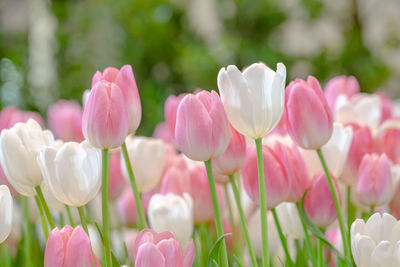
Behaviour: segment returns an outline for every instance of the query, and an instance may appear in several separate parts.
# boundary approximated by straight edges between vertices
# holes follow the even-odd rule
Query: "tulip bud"
[[[336,103],[339,96],[344,96],[348,99],[360,92],[360,88],[359,84],[357,80],[354,76],[347,76],[341,75],[343,76],[338,76],[333,78],[329,80],[325,88],[325,92],[324,93],[328,104],[333,111],[336,109]]]
[[[279,142],[275,142],[274,149],[275,153],[282,163],[286,171],[288,178],[290,186],[289,194],[286,200],[288,201],[299,202],[301,199],[305,191],[309,185],[309,181],[310,179],[308,171],[302,156],[298,148],[293,143],[291,146],[283,144]]]
[[[109,198],[112,199],[116,199],[128,185],[122,172],[121,165],[121,155],[120,151],[116,151],[112,152],[110,157],[109,178]]]
[[[154,138],[160,139],[169,144],[174,144],[175,142],[175,134],[171,132],[166,122],[160,122],[162,123],[158,123],[154,129],[152,136]]]
[[[4,130],[1,132],[0,141],[0,162],[8,180],[15,190],[22,195],[27,196],[33,196],[36,194],[35,187],[41,185],[43,181],[42,175],[36,159],[39,152],[47,146],[51,146],[55,144],[53,135],[50,131],[46,130],[43,131],[38,123],[32,119],[29,119],[27,123],[16,123],[13,128]]]
[[[288,133],[296,144],[303,148],[312,150],[320,148],[329,141],[333,130],[333,115],[324,96],[318,80],[312,76],[309,76],[307,81],[297,79],[289,84],[286,90],[286,109]]]
[[[0,185],[0,244],[5,240],[6,240],[9,235],[10,234],[12,229],[13,207],[13,202],[10,191],[6,185]]]
[[[85,205],[95,197],[99,190],[101,185],[101,156],[99,150],[89,145],[87,141],[80,143],[68,142],[58,149],[50,147],[43,149],[39,155],[38,160],[46,184],[56,199],[69,206],[80,207]]]
[[[56,137],[60,138],[64,141],[73,141],[80,142],[84,140],[82,132],[82,109],[78,102],[74,101],[60,100],[48,109],[47,116],[48,123],[49,127],[54,133]]]
[[[392,116],[393,111],[393,107],[392,100],[383,92],[376,92],[375,94],[378,96],[381,102],[381,123],[391,118]]]
[[[313,224],[319,227],[323,227],[324,228],[330,225],[337,217],[334,201],[332,195],[327,179],[324,174],[319,174],[314,177],[305,197],[304,202],[304,208],[307,215]],[[339,189],[336,180],[332,175],[332,179],[336,190],[340,200]]]
[[[44,123],[42,118],[38,113],[34,112],[20,110],[12,106],[8,106],[1,110],[0,115],[0,132],[4,129],[9,129],[13,127],[16,123],[21,122],[26,122],[30,119],[34,119],[39,125],[43,127]]]
[[[365,154],[373,153],[374,147],[374,141],[370,129],[366,126],[360,126],[355,123],[351,123],[347,125],[351,127],[353,131],[353,136],[345,165],[342,175],[340,176],[340,180],[347,185],[354,185],[357,178],[357,173],[362,159]]]
[[[267,201],[267,208],[271,208],[275,207],[289,196],[290,185],[286,171],[282,163],[272,149],[265,145],[262,146],[263,159],[265,174],[266,197]],[[253,147],[249,147],[247,153],[247,158],[242,170],[243,180],[244,187],[247,193],[254,202],[259,203],[259,191],[258,170],[256,149]]]
[[[184,93],[177,96],[173,95],[170,95],[166,100],[164,106],[164,116],[166,124],[169,130],[175,138],[175,131],[177,114],[177,110],[180,103],[187,94],[185,93]]]
[[[392,182],[392,176],[390,162],[385,154],[380,155],[374,154],[366,154],[363,158],[361,163],[359,169],[358,175],[356,183],[356,195],[361,204],[368,206],[380,206],[388,203],[392,200],[394,190]]]
[[[230,125],[231,135],[230,142],[227,148],[223,154],[216,158],[212,161],[214,172],[225,175],[230,175],[240,171],[245,162],[246,156],[246,144],[245,137],[239,133]]]
[[[183,196],[184,193],[191,193],[190,175],[189,171],[185,168],[181,168],[175,167],[174,166],[169,168],[163,176],[160,191],[160,193],[164,195],[168,193],[173,193],[177,195]]]
[[[192,241],[188,244],[183,252],[180,244],[173,233],[168,231],[157,233],[149,229],[144,229],[137,235],[134,246],[135,267],[166,267],[170,266],[185,267],[190,267],[193,263],[195,252],[194,245]]]
[[[170,231],[174,233],[181,244],[187,244],[191,238],[193,231],[193,204],[190,195],[185,192],[182,197],[169,193],[166,195],[156,194],[151,198],[148,209],[148,216],[151,227],[157,232]]]
[[[137,221],[138,217],[136,203],[131,189],[129,188],[128,187],[118,199],[117,202],[117,210],[119,217],[123,224],[129,226],[138,224],[137,223]]]
[[[272,130],[279,122],[283,114],[285,97],[284,93],[286,77],[286,69],[284,64],[278,62],[276,73],[271,69],[262,63],[254,63],[240,72],[236,66],[232,65],[221,69],[218,74],[218,86],[224,107],[230,122],[235,129],[240,133],[255,139],[263,137]]]
[[[86,267],[101,266],[96,256],[92,254],[90,242],[89,238],[81,226],[74,228],[68,225],[59,230],[58,228],[53,229],[50,234],[46,245],[44,259],[44,267],[66,267],[75,266]]]
[[[135,132],[140,124],[142,112],[140,100],[138,90],[132,68],[130,65],[123,65],[120,70],[115,68],[111,67],[106,68],[102,73],[98,71],[95,74],[92,79],[92,88],[100,81],[105,81],[116,84],[122,91],[123,99],[125,103],[128,120],[128,133],[131,134]]]
[[[391,160],[395,163],[400,163],[400,120],[389,120],[382,124],[378,131],[376,139],[376,148],[379,153],[385,153],[389,158]]]
[[[207,161],[219,156],[225,151],[229,144],[230,136],[229,126],[223,106],[218,94],[214,91],[210,92],[202,91],[195,95],[189,94],[183,99],[179,105],[177,112],[177,116],[175,132],[176,141],[181,151],[187,156],[193,160],[202,161]]]
[[[163,170],[165,162],[165,147],[163,141],[151,138],[143,137],[133,137],[129,136],[126,140],[126,144],[130,162],[132,167],[138,189],[141,192],[145,192],[150,190],[157,186],[160,180]],[[128,179],[128,175],[125,164],[125,161],[121,161],[122,167],[121,167],[126,178]]]

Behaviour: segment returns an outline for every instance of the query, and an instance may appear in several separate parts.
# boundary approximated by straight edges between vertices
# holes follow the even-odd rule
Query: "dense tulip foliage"
[[[286,82],[286,66],[279,62],[275,72],[263,63],[255,63],[241,70],[234,66],[223,67],[215,76],[219,92],[197,89],[190,93],[169,96],[164,104],[165,121],[156,126],[152,137],[134,136],[143,117],[139,92],[131,65],[97,71],[92,78],[91,90],[84,93],[83,108],[77,101],[61,100],[49,107],[46,124],[38,113],[6,107],[0,112],[0,266],[43,266],[47,267],[104,266],[108,267],[131,266],[141,267],[238,266],[359,266],[400,266],[400,104],[381,93],[370,94],[360,93],[360,85],[354,76],[338,76],[329,81],[324,88],[315,76]]]

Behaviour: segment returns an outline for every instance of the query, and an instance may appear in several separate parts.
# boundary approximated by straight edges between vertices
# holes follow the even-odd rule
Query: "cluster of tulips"
[[[49,108],[47,116],[47,130],[40,115],[10,107],[3,108],[0,115],[0,265],[5,266],[86,267],[97,266],[176,267],[203,266],[360,266],[400,266],[400,222],[396,218],[400,213],[400,106],[382,93],[363,94],[355,77],[338,76],[329,81],[323,91],[317,78],[297,79],[286,85],[286,67],[280,62],[275,72],[263,63],[255,63],[241,71],[233,65],[220,69],[217,80],[219,92],[196,89],[193,94],[170,95],[165,103],[165,121],[157,125],[152,137],[134,136],[141,121],[141,101],[131,66],[126,65],[119,69],[109,67],[93,76],[91,89],[83,94],[83,108],[75,101],[60,100]]]

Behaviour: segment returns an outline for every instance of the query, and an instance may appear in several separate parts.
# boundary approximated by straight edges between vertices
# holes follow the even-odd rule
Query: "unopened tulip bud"
[[[46,245],[44,259],[44,267],[68,267],[73,266],[92,267],[94,266],[99,267],[101,266],[96,256],[92,252],[89,238],[81,226],[74,228],[68,225],[60,230],[57,228],[53,229],[50,234]]]
[[[235,66],[233,65],[221,69],[218,74],[218,86],[224,107],[230,122],[235,129],[240,133],[255,139],[264,137],[268,133],[277,125],[281,118],[284,110],[285,94],[286,69],[284,64],[278,62],[276,72],[271,69],[263,63],[255,63],[245,68],[242,72]]]
[[[0,185],[0,244],[8,237],[11,232],[12,228],[13,208],[13,202],[10,191],[6,185]]]
[[[348,99],[360,92],[360,88],[359,84],[357,80],[354,76],[345,76],[344,75],[335,77],[328,81],[327,85],[326,85],[324,94],[330,107],[333,111],[336,109],[336,104],[339,96],[344,96]]]
[[[193,231],[193,203],[190,194],[184,193],[182,197],[169,192],[167,195],[156,194],[151,198],[148,209],[148,216],[151,227],[153,229],[157,232],[168,231],[166,230],[173,232],[176,236],[180,243],[184,245],[188,243],[191,238]]]
[[[356,195],[361,204],[368,206],[379,206],[387,204],[391,201],[393,194],[394,189],[392,182],[392,175],[390,162],[385,154],[380,155],[374,154],[366,154],[363,158],[360,166],[356,183]]]
[[[310,75],[306,81],[297,79],[288,85],[286,91],[286,113],[288,132],[295,143],[303,148],[312,150],[320,148],[329,141],[333,130],[333,117],[332,112],[324,96],[320,85],[317,79]]]
[[[136,203],[131,189],[127,188],[118,199],[117,202],[117,210],[119,217],[123,224],[129,226],[138,224],[137,223],[137,221],[138,217]]]
[[[191,193],[190,175],[189,171],[185,168],[180,168],[172,166],[167,170],[162,179],[162,181],[160,191],[161,194],[173,193],[177,195],[183,196],[184,193]]]
[[[122,171],[121,166],[121,155],[120,151],[115,151],[111,153],[110,157],[109,178],[109,198],[112,199],[116,199],[122,192],[127,186],[127,183]]]
[[[115,148],[121,146],[128,134],[129,123],[127,109],[122,90],[117,84],[102,80],[95,84],[92,88],[85,107],[82,120],[82,130],[85,137],[93,146],[103,149],[106,148]]]
[[[141,192],[146,192],[152,189],[158,185],[164,168],[165,160],[165,146],[163,140],[145,137],[133,137],[129,136],[126,140],[126,144],[130,162],[132,167],[138,189]],[[125,165],[125,161],[121,161],[121,167],[126,178],[128,178],[127,170]]]
[[[47,113],[47,117],[49,128],[52,130],[56,137],[61,139],[64,141],[73,141],[80,142],[84,140],[82,132],[82,117],[83,111],[79,103],[75,101],[60,100],[49,108]]]
[[[266,197],[267,203],[267,207],[270,208],[276,207],[279,203],[283,202],[289,195],[290,185],[286,171],[281,161],[272,149],[265,145],[262,146],[263,159],[265,174]],[[259,203],[259,193],[258,170],[256,149],[253,147],[249,147],[247,153],[247,158],[244,166],[242,170],[243,180],[244,187],[247,193],[254,202]]]
[[[229,124],[221,101],[218,95],[215,91],[210,92],[202,91],[195,95],[191,94],[186,95],[179,105],[177,112],[177,116],[175,132],[176,141],[181,151],[192,160],[203,161],[207,161],[215,158],[224,153],[229,144],[230,136]]]
[[[36,196],[35,187],[42,185],[43,179],[39,166],[37,162],[37,157],[40,151],[45,147],[55,145],[53,134],[47,130],[43,131],[39,124],[32,119],[29,119],[27,123],[17,123],[10,129],[2,130],[0,138],[0,162],[8,180],[15,190],[22,195],[27,196]]]
[[[335,206],[331,191],[327,180],[324,174],[319,174],[314,177],[305,197],[304,201],[304,205],[305,211],[312,223],[319,227],[323,227],[324,228],[330,225],[337,217]],[[340,199],[338,186],[335,178],[332,175],[332,178],[336,191]]]
[[[246,157],[246,144],[245,137],[238,132],[230,125],[231,135],[230,142],[227,148],[223,154],[216,158],[212,161],[214,172],[225,175],[230,175],[240,171],[244,164]]]
[[[379,153],[385,153],[389,158],[391,160],[395,163],[400,163],[400,120],[388,120],[382,124],[379,129],[376,139],[376,148]]]
[[[381,123],[391,118],[392,117],[393,109],[394,109],[393,106],[392,100],[383,92],[376,92],[376,95],[378,95],[381,102]]]
[[[177,96],[173,95],[170,95],[166,100],[164,106],[164,116],[167,127],[172,135],[173,135],[175,139],[175,130],[177,114],[177,110],[179,105],[182,100],[187,94],[184,93]]]

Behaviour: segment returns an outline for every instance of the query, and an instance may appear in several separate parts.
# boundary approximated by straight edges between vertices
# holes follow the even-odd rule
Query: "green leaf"
[[[210,267],[218,266],[217,262],[218,260],[220,246],[222,245],[222,242],[226,236],[231,235],[231,233],[226,233],[219,237],[213,246],[208,256],[208,262],[207,266]]]
[[[243,266],[240,261],[236,254],[234,254],[233,257],[234,262],[235,262],[238,267],[243,267]]]
[[[114,254],[113,251],[111,251],[112,261],[113,266],[121,266],[118,260]],[[98,222],[94,222],[95,225],[100,237],[103,244],[104,246],[104,241],[102,233],[100,228],[97,223]]]

